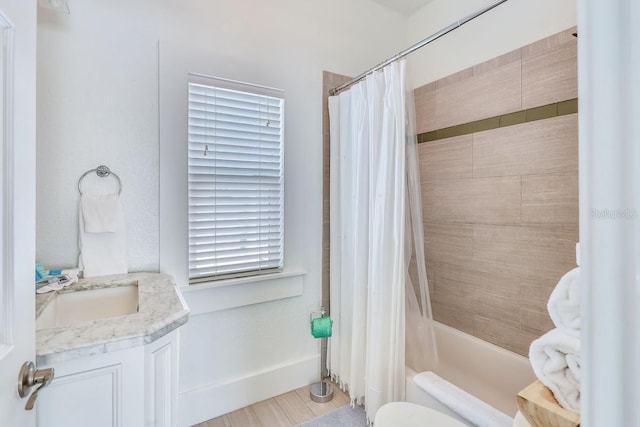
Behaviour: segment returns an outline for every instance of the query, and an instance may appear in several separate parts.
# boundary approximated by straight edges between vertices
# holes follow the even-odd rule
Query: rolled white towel
[[[459,417],[467,421],[477,427],[511,427],[513,424],[513,419],[500,411],[462,389],[440,377],[436,374],[430,371],[426,371],[416,375],[413,379],[416,385],[426,392],[443,405],[448,408]]]
[[[578,336],[559,329],[553,329],[541,337],[533,341],[529,351],[529,358],[535,374],[542,383],[549,388],[560,405],[566,409],[580,413],[580,381],[581,377],[580,360],[580,340]]]
[[[571,330],[579,334],[581,321],[580,310],[580,268],[577,267],[567,273],[561,278],[551,294],[547,305],[548,311],[553,322],[558,328]]]

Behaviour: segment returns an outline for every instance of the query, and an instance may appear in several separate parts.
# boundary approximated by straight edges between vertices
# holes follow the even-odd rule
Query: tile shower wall
[[[564,111],[565,101],[577,98],[577,43],[571,29],[416,89],[415,96],[418,132],[423,134],[419,147],[428,275],[435,318],[441,322],[526,356],[530,341],[553,327],[546,311],[546,301],[558,279],[575,265],[575,244],[578,239],[578,131],[577,114]],[[525,113],[521,111],[550,104],[556,105]],[[452,128],[457,136],[442,139]],[[550,107],[558,114],[546,114]]]

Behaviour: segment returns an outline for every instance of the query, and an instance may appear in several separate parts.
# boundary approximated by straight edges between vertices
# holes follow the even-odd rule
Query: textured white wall
[[[410,80],[415,88],[474,65],[498,56],[571,27],[577,24],[576,0],[510,0],[496,8],[409,56],[409,64]],[[455,21],[491,4],[495,0],[434,0],[409,18],[408,35],[410,44],[416,43]]]
[[[157,40],[163,40],[192,45],[200,49],[217,53],[226,60],[237,58],[238,68],[250,64],[278,74],[278,79],[288,83],[285,89],[307,102],[287,106],[300,112],[287,123],[288,144],[301,148],[287,153],[291,169],[288,182],[300,181],[308,185],[300,200],[289,198],[288,203],[299,204],[306,218],[290,219],[311,224],[317,235],[307,244],[320,247],[319,225],[321,196],[321,114],[320,109],[321,71],[325,69],[346,74],[354,74],[401,48],[405,40],[406,18],[367,0],[344,2],[337,0],[324,2],[281,0],[266,2],[254,1],[165,1],[88,0],[70,2],[72,15],[66,16],[39,9],[38,58],[38,166],[37,259],[47,265],[73,266],[77,261],[77,179],[86,170],[101,164],[109,165],[122,179],[124,188],[122,196],[127,215],[129,263],[132,270],[156,270],[158,266],[158,153]]]
[[[37,259],[47,265],[72,266],[77,262],[77,178],[86,170],[105,163],[121,176],[128,229],[129,266],[131,270],[157,270],[159,265],[159,186],[158,41],[192,46],[211,55],[211,62],[224,62],[225,77],[243,80],[248,74],[261,77],[255,83],[272,85],[286,90],[287,113],[285,151],[286,263],[290,270],[305,271],[303,296],[193,316],[181,333],[180,389],[186,401],[195,401],[195,408],[182,416],[213,416],[221,407],[245,406],[243,400],[255,389],[236,393],[247,378],[266,378],[266,372],[280,372],[288,366],[304,367],[303,375],[277,381],[301,384],[317,375],[318,342],[309,336],[308,312],[320,304],[321,275],[322,153],[322,119],[321,106],[322,70],[354,75],[401,49],[406,42],[406,18],[370,1],[255,0],[225,1],[195,0],[70,0],[71,16],[56,15],[45,10],[39,10],[38,54]],[[212,406],[210,398],[224,394],[226,401]],[[277,384],[267,383],[264,390],[276,390]],[[184,424],[197,420],[182,418]]]

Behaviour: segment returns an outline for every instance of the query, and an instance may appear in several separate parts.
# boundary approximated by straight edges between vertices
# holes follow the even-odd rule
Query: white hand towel
[[[119,197],[115,194],[118,207],[115,209],[111,206],[107,209],[112,209],[115,216],[112,220],[115,225],[113,232],[91,232],[87,231],[83,213],[83,204],[81,200],[79,208],[79,244],[80,250],[79,263],[79,267],[83,272],[84,278],[115,274],[124,274],[128,273],[128,269],[126,253],[126,231],[124,214]],[[114,202],[110,199],[104,202],[110,204]],[[83,195],[81,199],[83,199],[88,196]]]
[[[553,322],[558,328],[572,330],[575,334],[579,334],[581,321],[580,310],[580,268],[576,267],[564,275],[559,281],[556,287],[552,292],[547,305],[548,311]]]
[[[83,195],[81,198],[81,211],[84,224],[84,231],[88,233],[103,233],[108,232],[113,233],[117,231],[118,225],[118,219],[122,214],[122,206],[117,193],[102,195]]]
[[[580,381],[581,377],[580,358],[580,337],[560,329],[554,329],[532,342],[529,352],[529,358],[535,374],[542,383],[549,388],[560,405],[566,409],[580,413]]]
[[[513,419],[497,409],[442,378],[430,371],[426,371],[416,375],[413,379],[416,384],[455,413],[469,422],[478,427],[511,427],[513,424]]]

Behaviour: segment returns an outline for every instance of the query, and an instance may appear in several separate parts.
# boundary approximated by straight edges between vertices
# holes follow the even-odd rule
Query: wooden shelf
[[[580,427],[580,415],[562,408],[555,399],[551,391],[538,380],[528,386],[519,392],[517,396],[518,405],[520,410],[532,427]]]

